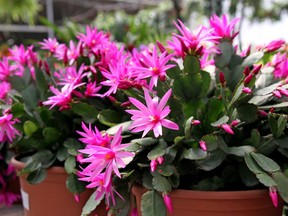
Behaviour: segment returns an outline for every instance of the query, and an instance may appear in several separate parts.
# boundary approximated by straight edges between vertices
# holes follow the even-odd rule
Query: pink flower
[[[48,39],[44,39],[44,42],[39,42],[40,46],[41,44],[41,49],[44,50],[49,50],[52,54],[56,52],[58,52],[56,51],[60,48],[61,50],[61,46],[62,46],[64,45],[60,45],[57,40],[58,39],[52,38],[54,39],[49,38]]]
[[[83,73],[84,69],[84,65],[82,64],[78,71],[77,70],[76,66],[74,66],[66,67],[60,74],[56,73],[55,76],[58,76],[61,82],[56,83],[59,85],[62,85],[66,88],[70,88],[75,89],[85,84],[86,83],[82,82],[82,78],[84,78],[87,74],[88,73]]]
[[[127,89],[131,88],[134,84],[133,83],[133,74],[129,68],[128,69],[126,62],[126,60],[123,56],[118,62],[114,64],[110,64],[109,67],[110,71],[106,70],[107,69],[102,68],[102,75],[108,80],[106,80],[100,83],[105,86],[109,86],[110,88],[107,92],[102,95],[102,97],[108,96],[116,93],[118,89]]]
[[[0,60],[0,80],[7,80],[8,78],[11,74],[12,69],[10,65],[9,64],[8,58],[4,57],[3,58],[1,62]]]
[[[271,199],[274,206],[277,207],[278,205],[278,198],[277,189],[274,187],[270,187],[269,190],[269,194]]]
[[[225,123],[226,124],[222,124],[221,127],[223,129],[228,133],[233,135],[234,133],[235,132],[231,129],[230,125],[229,125]]]
[[[264,47],[264,51],[268,53],[271,52],[275,51],[281,48],[285,43],[285,41],[283,40],[274,40],[272,41],[267,45]]]
[[[16,138],[16,135],[20,135],[20,132],[13,127],[13,125],[17,122],[14,120],[12,120],[13,116],[14,115],[10,114],[4,113],[3,116],[0,117],[0,142],[4,142],[8,141],[11,143],[12,143],[14,138]]]
[[[102,96],[99,94],[96,93],[101,89],[101,86],[96,87],[98,86],[96,86],[96,82],[91,82],[87,83],[85,92],[84,93],[86,97],[91,97]]]
[[[0,90],[1,88],[0,95],[0,99],[6,101],[8,92],[11,90],[11,84],[9,82],[3,81],[1,82],[0,80]]]
[[[159,57],[158,55],[156,46],[154,46],[153,51],[151,55],[147,52],[143,53],[139,56],[141,59],[143,66],[141,67],[142,66],[131,67],[133,71],[137,71],[139,74],[137,79],[143,79],[152,77],[151,78],[149,88],[151,91],[153,87],[153,86],[157,86],[158,79],[163,80],[161,81],[165,80],[166,76],[166,70],[175,66],[176,65],[168,64],[166,63],[171,59],[172,55],[168,55],[166,51],[164,51]]]
[[[162,126],[173,130],[177,130],[179,129],[178,125],[171,121],[164,118],[171,112],[169,106],[165,106],[167,102],[171,95],[172,91],[171,88],[163,97],[158,104],[158,97],[151,98],[147,90],[144,89],[145,100],[147,105],[147,107],[136,99],[130,97],[129,99],[134,106],[140,110],[127,110],[127,112],[133,115],[131,118],[133,122],[130,127],[132,130],[132,132],[138,132],[143,131],[143,137],[151,130],[153,130],[155,137],[162,135]]]
[[[102,32],[97,30],[97,28],[91,28],[88,26],[86,26],[86,34],[80,33],[77,37],[84,45],[90,49],[95,50],[96,47],[102,45],[102,44],[107,42],[108,40],[107,35],[106,35]]]
[[[206,142],[202,140],[200,142],[199,140],[199,144],[200,148],[204,151],[208,151],[207,150]]]
[[[172,214],[173,212],[172,200],[171,199],[169,195],[165,193],[163,195],[164,203],[169,213]]]
[[[109,146],[111,140],[111,136],[108,136],[110,135],[99,132],[99,131],[95,125],[94,129],[95,131],[91,128],[91,124],[89,124],[89,129],[82,121],[82,128],[84,131],[85,132],[77,131],[78,135],[79,134],[84,138],[79,138],[80,141],[87,145],[94,145],[98,146],[107,147]]]
[[[48,100],[43,102],[44,105],[53,105],[48,109],[52,109],[55,106],[59,106],[61,111],[62,110],[69,109],[70,107],[70,105],[69,105],[72,100],[72,96],[71,95],[73,90],[70,86],[70,88],[62,88],[61,91],[52,86],[51,85],[50,89],[54,95],[55,96],[52,96],[48,97]]]
[[[11,192],[5,191],[4,191],[0,193],[0,206],[2,205],[6,205],[8,207],[12,206],[13,203],[21,199],[21,196],[19,194],[15,194]]]
[[[250,56],[251,48],[251,43],[249,46],[240,53],[240,56],[244,58],[248,56],[249,54]]]
[[[183,47],[181,49],[177,48],[178,52],[180,49],[186,53],[201,55],[202,55],[206,52],[207,52],[205,47],[204,46],[204,42],[218,43],[219,36],[215,36],[211,33],[215,30],[202,26],[198,26],[192,33],[179,19],[178,21],[178,25],[175,21],[174,23],[176,27],[182,35],[173,34],[181,41],[174,45],[173,42],[168,43],[172,49],[180,45]],[[181,56],[185,56],[182,53]]]
[[[87,145],[85,149],[79,150],[80,153],[88,154],[88,158],[84,158],[81,162],[90,163],[83,171],[82,173],[88,173],[92,172],[92,177],[97,177],[105,168],[105,174],[104,185],[106,188],[111,180],[112,171],[121,179],[120,171],[119,173],[119,168],[124,168],[126,165],[123,159],[126,158],[130,158],[134,156],[134,153],[126,152],[125,149],[130,144],[121,144],[122,138],[121,133],[123,128],[120,128],[117,132],[108,148],[107,147],[92,145]]]
[[[69,49],[67,51],[67,55],[69,62],[70,66],[71,65],[77,60],[80,55],[80,48],[82,45],[81,41],[80,43],[79,41],[77,45],[75,45],[73,41],[70,41],[69,44]]]
[[[288,59],[285,55],[285,58],[279,59],[278,64],[275,66],[274,75],[276,78],[287,78],[288,76]]]
[[[226,39],[233,40],[234,38],[239,32],[234,32],[235,25],[239,22],[240,19],[238,18],[234,19],[229,23],[228,19],[226,15],[222,15],[221,20],[217,15],[213,15],[210,19],[210,25],[214,30],[212,33],[212,35],[222,37],[220,38]]]

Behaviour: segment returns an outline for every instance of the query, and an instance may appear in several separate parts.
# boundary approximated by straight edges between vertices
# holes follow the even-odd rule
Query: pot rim
[[[19,155],[16,155],[11,158],[10,162],[12,165],[13,166],[18,169],[22,170],[26,165],[25,163],[20,161],[16,159]],[[67,172],[65,170],[64,167],[58,166],[57,166],[53,166],[47,169],[48,174],[49,173],[58,173],[62,174]]]
[[[224,199],[248,199],[263,198],[263,196],[268,196],[270,190],[266,189],[255,189],[251,190],[235,191],[197,191],[193,190],[173,189],[169,194],[170,198],[177,197],[193,199],[211,199],[215,200],[219,199],[223,200]],[[148,190],[142,186],[138,185],[133,185],[132,191],[133,189],[134,194],[139,193],[144,193]]]

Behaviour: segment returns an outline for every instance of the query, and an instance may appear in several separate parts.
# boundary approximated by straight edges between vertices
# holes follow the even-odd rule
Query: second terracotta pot
[[[202,191],[180,190],[175,190],[169,194],[172,199],[173,211],[173,216],[243,216],[281,216],[283,207],[283,201],[280,202],[278,208],[274,207],[270,198],[268,190],[260,190],[238,191],[232,192]],[[136,197],[138,212],[139,216],[141,216],[141,197],[147,190],[140,186],[135,186],[131,189]]]
[[[47,177],[42,183],[34,185],[29,184],[26,180],[24,176],[20,176],[20,181],[22,200],[23,205],[25,213],[25,216],[80,216],[84,205],[92,193],[92,191],[88,190],[80,194],[80,202],[76,202],[72,193],[68,191],[66,187],[66,183],[67,175],[63,167],[53,167],[47,170]],[[15,167],[17,172],[24,168],[25,164],[12,158],[11,164]],[[96,209],[97,216],[106,216],[107,214],[104,203]]]

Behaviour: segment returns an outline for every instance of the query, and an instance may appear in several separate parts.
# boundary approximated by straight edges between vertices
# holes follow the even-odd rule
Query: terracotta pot
[[[172,216],[193,216],[191,215],[200,216],[261,216],[281,216],[282,211],[283,207],[283,202],[280,202],[278,208],[274,207],[270,198],[267,190],[258,190],[240,191],[232,192],[202,191],[180,190],[175,190],[170,193],[170,197],[172,198],[173,212]],[[141,204],[141,197],[147,190],[140,186],[133,186],[132,191],[136,197],[138,212],[139,216],[141,216],[141,212],[140,208]]]
[[[66,187],[66,183],[67,175],[63,167],[52,167],[47,170],[47,177],[42,183],[34,185],[29,184],[26,180],[25,176],[19,176],[20,181],[22,200],[23,205],[25,213],[25,216],[80,216],[84,205],[92,193],[92,190],[87,190],[80,194],[80,202],[78,203],[74,200],[74,196]],[[97,208],[93,215],[97,214],[99,216],[106,216],[105,203],[101,203]],[[12,157],[11,163],[16,169],[17,172],[24,168],[25,164],[19,161]]]

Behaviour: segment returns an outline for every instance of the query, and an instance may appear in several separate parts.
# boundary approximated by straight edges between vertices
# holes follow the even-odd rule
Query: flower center
[[[158,115],[150,115],[149,117],[149,121],[152,123],[156,123],[159,122],[160,119]]]
[[[115,158],[115,153],[113,151],[109,151],[111,152],[106,153],[105,158],[107,160],[111,160]]]
[[[153,75],[159,75],[160,73],[160,71],[158,67],[151,67],[150,70],[151,70]]]

